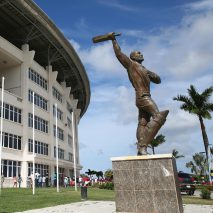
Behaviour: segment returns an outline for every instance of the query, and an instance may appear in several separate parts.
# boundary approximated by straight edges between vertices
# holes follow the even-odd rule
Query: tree
[[[184,155],[179,155],[179,152],[175,149],[173,149],[172,152],[173,157],[176,159],[184,157]]]
[[[173,100],[176,100],[184,103],[180,106],[180,109],[184,109],[183,110],[195,115],[198,116],[200,123],[205,150],[207,161],[208,159],[208,147],[209,143],[203,120],[204,119],[210,119],[212,118],[210,112],[212,112],[213,110],[213,103],[210,103],[210,100],[209,100],[213,92],[213,88],[212,86],[204,90],[201,94],[197,92],[196,88],[192,85],[190,85],[190,88],[186,90],[188,90],[188,95],[190,96],[178,95],[179,96],[173,98]]]
[[[157,135],[151,142],[150,147],[152,150],[153,154],[155,154],[155,147],[156,147],[165,142],[165,136],[161,134],[159,135]]]
[[[113,178],[113,171],[111,169],[107,169],[109,170],[106,170],[104,174],[105,178],[106,179],[111,181]]]
[[[186,167],[191,169],[191,172],[194,173],[199,176],[202,176],[207,173],[207,171],[208,165],[207,160],[203,154],[204,153],[195,153],[197,154],[193,155],[193,161],[191,161],[187,163],[186,162]]]
[[[97,173],[96,172],[96,171],[88,169],[88,170],[89,171],[85,172],[90,178],[91,180],[91,176]]]
[[[96,175],[99,181],[100,176],[103,180],[103,172],[102,171],[98,171],[97,170]]]

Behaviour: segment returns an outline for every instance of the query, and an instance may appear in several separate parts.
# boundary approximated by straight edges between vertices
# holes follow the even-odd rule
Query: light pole
[[[3,182],[2,176],[3,172],[2,174],[2,162],[1,164],[2,160],[2,141],[3,137],[2,139],[3,124],[3,120],[4,104],[4,82],[5,78],[3,76],[2,78],[2,86],[1,90],[2,88],[1,95],[1,116],[0,125],[1,123],[0,130],[0,196],[1,194],[1,189],[3,184],[2,180]]]
[[[210,186],[211,184],[211,160],[212,162],[211,155],[210,148],[212,145],[213,144],[208,144],[208,149],[207,156],[206,161],[207,159],[208,172],[208,176]],[[201,154],[205,154],[207,152],[198,152]]]
[[[209,176],[209,180],[210,186],[212,184],[211,177],[211,166],[212,162],[210,161],[212,161],[211,156],[211,151],[210,151],[212,144],[208,144],[208,168]]]

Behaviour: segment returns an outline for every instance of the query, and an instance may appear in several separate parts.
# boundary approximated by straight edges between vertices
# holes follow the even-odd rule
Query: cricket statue
[[[138,155],[147,155],[147,148],[156,135],[159,130],[166,120],[169,110],[162,111],[160,112],[156,104],[151,97],[150,88],[150,81],[157,84],[161,83],[160,77],[155,73],[150,71],[143,66],[142,63],[144,60],[143,56],[140,51],[132,51],[129,57],[122,52],[120,47],[116,39],[116,36],[120,36],[122,34],[117,34],[113,32],[101,36],[97,36],[93,38],[93,43],[103,42],[104,41],[111,40],[112,42],[113,48],[116,56],[119,61],[127,71],[129,79],[131,83],[135,90],[136,96],[136,106],[139,112],[138,117],[138,126],[136,131]]]

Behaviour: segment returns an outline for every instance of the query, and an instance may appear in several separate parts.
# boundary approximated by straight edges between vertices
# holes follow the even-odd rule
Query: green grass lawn
[[[53,206],[57,205],[70,203],[77,202],[81,202],[80,188],[78,191],[74,191],[74,188],[61,188],[59,193],[56,192],[56,188],[36,188],[35,195],[32,195],[32,189],[5,188],[7,189],[3,189],[0,198],[0,213],[8,213],[12,212],[28,210],[33,209]],[[88,200],[103,201],[114,201],[114,191],[110,190],[106,190],[94,188],[88,188]],[[184,195],[182,196],[184,204],[198,204],[213,205],[213,200],[206,200],[196,197]]]
[[[8,213],[18,211],[22,211],[32,209],[47,207],[63,204],[77,202],[81,201],[80,189],[77,191],[74,190],[74,188],[60,188],[60,192],[56,193],[56,188],[36,188],[35,195],[32,195],[32,189],[6,188],[2,190],[0,198],[0,213]],[[114,201],[114,191],[108,190],[99,190],[101,189],[88,188],[88,200],[97,200]]]
[[[213,205],[213,200],[211,199],[207,200],[209,199],[203,199],[199,197],[189,196],[182,196],[182,200],[184,204],[194,204],[209,205]]]

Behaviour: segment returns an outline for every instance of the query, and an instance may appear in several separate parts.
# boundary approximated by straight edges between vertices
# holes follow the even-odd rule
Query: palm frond
[[[202,94],[200,95],[204,97],[205,101],[205,102],[209,102],[208,101],[211,96],[213,92],[213,87],[212,86],[204,90]]]
[[[187,89],[189,96],[189,98],[190,96],[193,101],[196,100],[199,96],[200,95],[196,89],[193,85],[192,86],[191,84],[189,89]]]
[[[211,114],[207,111],[206,110],[202,110],[200,113],[201,116],[206,119],[210,120],[212,118]]]
[[[150,145],[153,147],[156,147],[161,144],[165,142],[165,136],[161,134],[158,135],[152,140]]]
[[[206,103],[203,107],[203,109],[211,112],[213,111],[213,103]]]
[[[173,157],[177,159],[179,158],[186,157],[183,155],[177,155],[180,153],[175,149],[173,149],[172,152]]]
[[[189,105],[185,103],[181,105],[180,108],[181,109],[185,110],[183,111],[188,111],[189,113],[196,114],[197,113],[197,109],[192,105]]]

